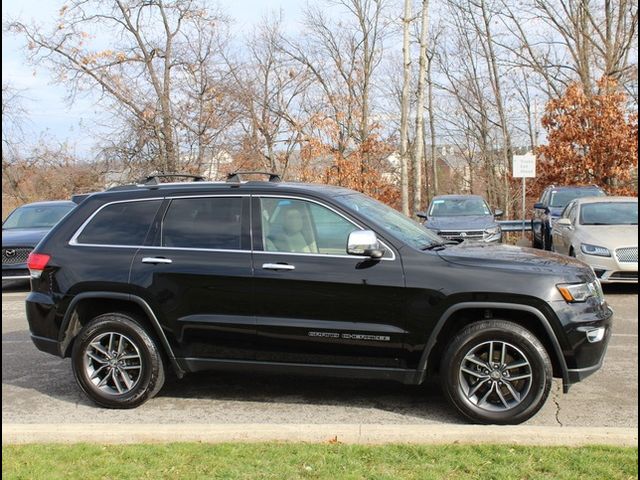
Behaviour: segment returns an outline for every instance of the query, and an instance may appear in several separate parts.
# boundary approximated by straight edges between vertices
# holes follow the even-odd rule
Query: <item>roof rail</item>
[[[281,177],[276,173],[271,172],[253,171],[237,171],[228,174],[226,181],[229,183],[241,183],[240,175],[249,175],[251,174],[266,175],[269,177],[268,181],[275,183],[281,182]]]
[[[149,185],[157,185],[161,183],[160,180],[162,178],[170,178],[174,177],[189,178],[193,179],[194,182],[202,181],[206,181],[206,178],[204,176],[188,174],[179,174],[153,174],[146,177],[142,179],[137,182],[138,184]]]

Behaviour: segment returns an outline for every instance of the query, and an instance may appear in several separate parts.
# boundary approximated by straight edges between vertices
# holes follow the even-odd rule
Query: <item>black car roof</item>
[[[115,198],[120,199],[135,198],[182,193],[243,192],[267,192],[271,191],[281,193],[312,193],[332,197],[358,193],[347,188],[322,184],[290,182],[277,182],[249,181],[240,183],[226,182],[186,182],[162,183],[155,185],[128,185],[120,186],[101,192],[97,192],[87,195],[95,199],[104,199]]]

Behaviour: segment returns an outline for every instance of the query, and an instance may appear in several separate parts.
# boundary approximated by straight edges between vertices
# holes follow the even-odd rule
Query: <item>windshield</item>
[[[2,226],[3,230],[14,229],[35,229],[40,228],[45,229],[53,227],[59,220],[75,207],[75,204],[59,204],[57,205],[36,205],[19,207],[12,212],[5,221]]]
[[[599,189],[593,188],[579,188],[574,189],[565,189],[551,192],[550,207],[558,208],[566,206],[571,201],[577,198],[580,198],[594,196],[605,196],[605,193]]]
[[[386,205],[362,194],[354,194],[336,197],[335,200],[348,209],[368,218],[377,224],[387,233],[418,249],[424,248],[434,244],[438,244],[444,242],[444,240],[424,227],[420,224],[412,220],[401,213]]]
[[[437,217],[466,216],[491,215],[491,211],[483,199],[476,197],[468,197],[466,198],[437,198],[433,200],[428,213],[429,216]]]
[[[580,224],[585,225],[638,225],[638,202],[603,202],[601,203],[591,203],[582,205],[580,211]]]

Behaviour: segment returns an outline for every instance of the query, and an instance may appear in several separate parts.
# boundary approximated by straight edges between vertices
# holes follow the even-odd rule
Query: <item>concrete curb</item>
[[[599,427],[445,425],[322,424],[135,424],[10,424],[2,424],[2,444],[49,443],[70,443],[87,442],[105,444],[188,442],[220,443],[225,442],[309,442],[313,443],[336,442],[355,444],[409,443],[414,444],[494,444],[556,446],[578,446],[595,444],[638,447],[638,430],[633,428]]]

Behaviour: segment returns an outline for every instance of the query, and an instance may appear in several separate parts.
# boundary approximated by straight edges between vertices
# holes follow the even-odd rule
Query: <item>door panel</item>
[[[254,236],[254,292],[257,326],[257,356],[258,360],[318,364],[332,364],[394,367],[400,365],[403,354],[404,329],[405,321],[403,311],[404,278],[399,258],[374,261],[366,258],[346,255],[346,242],[349,232],[358,228],[333,211],[311,201],[287,198],[254,199],[254,230],[261,237]],[[260,220],[265,223],[265,230],[261,230]]]
[[[150,294],[149,300],[156,312],[162,315],[163,326],[170,332],[176,347],[176,355],[182,357],[233,359],[249,360],[254,359],[255,321],[250,300],[251,294],[252,270],[249,231],[249,197],[201,197],[172,200],[165,213],[157,245],[140,248],[133,261],[131,282]]]

